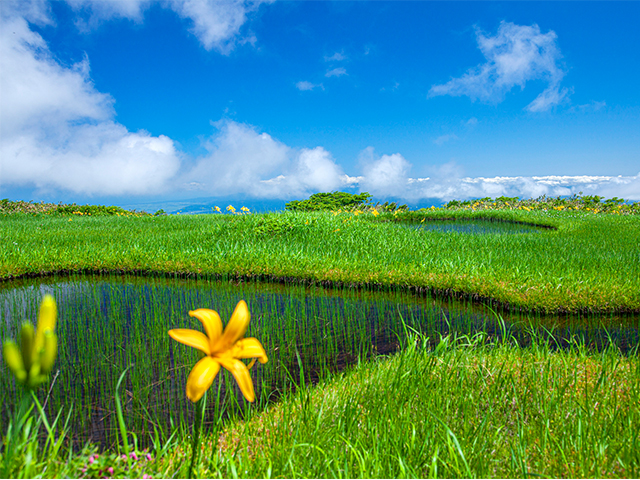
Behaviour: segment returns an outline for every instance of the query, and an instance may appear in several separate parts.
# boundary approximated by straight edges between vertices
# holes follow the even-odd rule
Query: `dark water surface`
[[[188,310],[210,308],[219,312],[225,325],[239,299],[247,301],[252,318],[247,335],[261,340],[269,357],[267,365],[256,364],[252,371],[259,408],[302,381],[314,381],[370,356],[394,353],[405,339],[405,326],[421,331],[435,342],[448,334],[469,335],[485,332],[489,341],[510,336],[524,347],[531,342],[531,332],[556,348],[569,348],[579,342],[598,350],[613,345],[625,353],[639,345],[639,316],[591,316],[557,317],[495,313],[486,307],[397,292],[334,290],[317,287],[259,283],[233,283],[203,279],[192,280],[150,277],[106,276],[70,276],[16,281],[0,285],[0,337],[16,339],[23,319],[35,322],[40,301],[45,293],[52,294],[58,303],[59,315],[57,330],[60,345],[55,380],[48,397],[48,386],[39,391],[40,400],[47,403],[48,415],[52,418],[60,411],[71,416],[72,434],[79,444],[89,440],[108,445],[116,440],[114,399],[116,383],[121,373],[128,368],[121,396],[125,407],[128,427],[137,434],[140,444],[146,444],[156,428],[164,438],[176,425],[189,426],[194,407],[185,397],[186,377],[199,357],[195,349],[179,344],[167,335],[170,328],[190,328],[202,331],[200,322],[188,316]],[[209,395],[208,422],[234,411],[240,411],[247,405],[230,374],[224,371],[214,383]],[[13,379],[2,362],[0,369],[0,417],[3,430],[18,396]]]
[[[492,234],[505,234],[538,233],[550,230],[547,228],[534,226],[522,223],[499,221],[477,220],[431,220],[416,224],[411,224],[401,223],[397,225],[404,228],[410,228],[423,231],[433,231],[449,233],[453,232],[458,233],[479,235]]]

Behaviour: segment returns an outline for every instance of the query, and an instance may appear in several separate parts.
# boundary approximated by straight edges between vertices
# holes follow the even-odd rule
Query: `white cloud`
[[[0,83],[3,87],[0,102],[0,164],[3,185],[26,186],[42,190],[60,189],[78,193],[115,195],[156,193],[165,188],[167,181],[178,171],[179,161],[172,141],[164,136],[154,137],[145,132],[130,132],[123,126],[114,122],[113,98],[97,91],[89,78],[89,62],[87,58],[73,67],[63,67],[55,61],[42,37],[30,29],[26,21],[20,16],[8,17],[4,16],[0,30]]]
[[[590,112],[596,112],[606,107],[606,101],[593,101],[587,104],[578,105],[571,108],[572,112],[577,110],[583,113]]]
[[[114,18],[127,19],[136,22],[142,22],[144,15],[144,11],[152,4],[151,0],[128,0],[124,1],[104,0],[65,0],[73,8],[77,15],[76,22],[76,26],[83,31],[88,31],[96,27],[104,21]]]
[[[439,146],[447,142],[452,140],[456,140],[460,137],[454,134],[446,134],[440,136],[433,140],[433,144],[434,143]]]
[[[502,21],[495,36],[485,36],[481,31],[477,32],[478,46],[487,60],[487,62],[469,70],[461,78],[454,78],[445,84],[432,86],[429,92],[430,97],[443,95],[468,96],[472,99],[495,103],[502,101],[505,95],[516,86],[524,87],[528,80],[544,80],[548,86],[538,97],[526,107],[529,111],[536,112],[545,111],[559,104],[568,96],[569,89],[559,87],[565,73],[559,63],[562,57],[556,42],[557,37],[554,31],[542,34],[538,25],[522,26]]]
[[[332,56],[325,56],[324,59],[326,62],[343,61],[347,59],[347,57],[345,56],[343,51],[339,52],[335,52]]]
[[[82,31],[88,31],[111,19],[125,19],[140,23],[144,20],[144,12],[154,4],[158,4],[175,12],[190,23],[189,30],[207,50],[216,50],[224,54],[229,54],[237,44],[256,43],[256,37],[251,34],[242,35],[241,30],[251,13],[257,11],[262,3],[272,3],[274,0],[147,0],[66,0],[76,13],[76,26]],[[20,15],[32,22],[51,23],[49,15],[49,3],[45,0],[2,0],[3,11],[10,11],[12,15]]]
[[[362,166],[363,174],[359,183],[360,189],[377,196],[403,196],[407,186],[408,179],[407,174],[411,167],[410,163],[401,155],[398,153],[390,155],[383,155],[379,158],[375,156],[373,147],[368,147],[360,153],[360,162]]]
[[[17,18],[23,18],[32,23],[39,25],[51,25],[54,23],[50,14],[51,12],[48,0],[2,0],[0,11],[3,20],[9,20]]]
[[[301,81],[296,83],[296,88],[301,91],[310,91],[314,89],[315,88],[320,88],[324,91],[324,87],[322,83],[318,84],[314,84],[310,82],[306,81]]]
[[[338,77],[343,75],[347,75],[346,69],[342,67],[338,67],[330,70],[326,72],[325,76],[328,77],[332,77],[334,76]]]
[[[214,196],[243,194],[251,197],[264,198],[287,198],[302,196],[319,191],[333,190],[342,187],[348,180],[329,153],[321,147],[297,150],[287,146],[265,133],[259,133],[254,127],[228,120],[215,123],[219,133],[212,137],[205,145],[209,153],[197,161],[193,169],[182,177],[181,183],[187,185],[197,181],[200,192]]]
[[[270,3],[274,0],[233,0],[224,2],[212,0],[169,0],[169,6],[183,18],[189,19],[192,23],[190,30],[200,41],[207,50],[215,49],[223,53],[227,53],[234,48],[234,40],[240,33],[240,28],[246,21],[249,13],[258,9],[261,3]],[[249,43],[255,43],[255,37],[250,37]]]
[[[635,176],[554,176],[478,177],[463,177],[461,168],[452,163],[434,169],[434,175],[424,178],[407,178],[405,190],[398,194],[396,189],[381,190],[377,194],[382,198],[388,195],[415,202],[425,199],[438,199],[443,201],[505,196],[525,198],[536,198],[543,195],[552,197],[561,196],[569,196],[581,192],[585,195],[598,195],[610,198],[615,196],[635,201],[640,200],[640,173]],[[367,191],[366,185],[359,181],[360,191]]]
[[[559,196],[569,196],[581,192],[585,195],[598,195],[610,198],[615,196],[635,201],[640,200],[640,173],[634,176],[560,176],[470,177],[464,176],[463,168],[453,161],[430,168],[429,177],[413,178],[408,176],[411,164],[399,154],[376,156],[371,146],[360,153],[360,162],[363,168],[363,175],[359,177],[350,177],[350,186],[362,192],[367,191],[379,199],[390,197],[416,202],[427,199],[438,199],[442,201],[471,199],[475,198],[507,196],[525,198],[536,198],[543,195],[554,197]]]

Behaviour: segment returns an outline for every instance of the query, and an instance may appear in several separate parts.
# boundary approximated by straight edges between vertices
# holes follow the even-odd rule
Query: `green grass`
[[[560,350],[540,336],[528,347],[488,339],[485,331],[475,336],[448,336],[433,343],[411,329],[400,336],[405,346],[399,354],[365,361],[337,375],[322,375],[319,385],[311,386],[294,369],[289,379],[300,387],[283,389],[278,403],[263,402],[249,409],[214,410],[207,419],[198,472],[199,477],[333,477],[337,478],[408,477],[583,477],[638,478],[640,471],[640,359],[637,346],[625,354],[611,348],[598,353],[574,341],[568,350]],[[640,216],[628,214],[596,213],[597,205],[570,210],[567,203],[512,207],[508,198],[499,211],[486,201],[431,211],[388,213],[292,213],[259,215],[155,216],[13,214],[0,216],[0,277],[4,280],[62,272],[128,272],[165,275],[247,277],[324,285],[365,286],[371,289],[424,289],[471,298],[496,300],[507,307],[549,312],[640,312]],[[76,445],[66,417],[74,415],[75,405],[56,404],[57,413],[46,418],[36,412],[20,426],[3,423],[0,447],[0,475],[12,478],[43,477],[185,477],[191,455],[189,420],[176,417],[173,427],[162,432],[150,428],[146,435],[151,439],[149,458],[130,431],[128,439],[135,456],[122,460],[122,442],[96,456],[96,445]],[[400,224],[446,219],[507,221],[555,227],[535,233],[474,235],[403,228]],[[146,341],[135,318],[134,325],[118,324],[110,335],[130,335],[128,344],[118,351],[127,364],[134,355],[144,358]],[[121,390],[125,423],[132,424],[132,403],[142,398],[125,380]],[[98,345],[105,334],[94,329],[77,335],[76,352],[86,343]],[[78,363],[78,383],[98,382],[89,359]],[[613,203],[607,207],[609,212],[632,210]],[[50,398],[43,389],[38,396],[42,403]],[[210,392],[214,405],[219,379]],[[71,317],[81,321],[87,312]]]
[[[548,345],[538,344],[526,350],[512,344],[486,345],[480,337],[447,338],[434,349],[425,349],[419,337],[398,356],[361,365],[353,371],[312,389],[303,389],[289,399],[244,422],[231,425],[218,436],[218,453],[210,456],[209,468],[204,464],[202,476],[234,476],[239,471],[243,477],[342,478],[461,477],[504,478],[536,476],[551,477],[636,477],[640,472],[640,365],[637,356],[622,358],[614,350],[594,355],[577,346],[568,352],[551,352]]]
[[[400,354],[365,363],[312,387],[304,386],[263,410],[249,410],[244,417],[222,424],[215,421],[206,424],[198,473],[199,478],[386,478],[427,477],[450,478],[525,478],[529,477],[576,478],[637,478],[640,472],[640,365],[637,354],[622,356],[615,350],[594,353],[575,343],[571,349],[558,352],[542,341],[525,350],[509,341],[490,345],[482,334],[471,337],[445,337],[432,349],[423,336],[413,334]],[[103,452],[98,459],[89,457],[96,451],[89,447],[66,458],[30,457],[28,475],[37,477],[43,468],[45,477],[82,477],[88,474],[96,478],[111,465],[117,478],[148,476],[159,478],[185,477],[190,456],[190,442],[186,432],[179,432],[175,438],[154,448],[149,462],[138,452],[138,460],[127,466],[115,453]]]
[[[229,215],[123,217],[56,216],[17,214],[0,217],[0,278],[6,279],[57,272],[124,272],[199,275],[245,276],[338,285],[376,285],[426,288],[438,292],[500,302],[514,307],[550,312],[609,312],[640,311],[640,215],[595,214],[582,211],[511,211],[437,210],[375,216],[370,214],[290,213],[233,216]],[[533,233],[473,235],[452,232],[422,231],[397,227],[398,220],[417,222],[442,218],[484,218],[496,221],[514,221],[557,227]]]

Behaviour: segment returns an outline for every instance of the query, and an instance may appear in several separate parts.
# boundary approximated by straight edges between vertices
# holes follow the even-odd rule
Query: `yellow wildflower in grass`
[[[237,211],[236,210],[232,205],[228,205],[226,208],[226,210],[233,214]]]
[[[214,209],[217,213],[220,213],[221,211],[221,209],[217,206],[215,206]]]
[[[57,313],[56,303],[52,296],[46,294],[40,307],[37,326],[35,332],[32,323],[23,323],[20,335],[20,348],[13,340],[5,341],[3,345],[3,359],[16,378],[17,382],[28,389],[32,389],[47,380],[55,362],[57,354],[57,337],[55,333],[55,328]]]
[[[222,366],[232,373],[238,384],[245,398],[250,402],[255,401],[255,394],[249,370],[257,358],[263,364],[269,360],[260,342],[255,338],[243,338],[250,320],[250,315],[246,302],[242,299],[237,305],[226,328],[223,333],[221,318],[215,310],[201,309],[190,311],[189,315],[201,321],[207,335],[195,330],[185,329],[173,329],[168,332],[171,337],[177,341],[200,350],[205,356],[192,369],[187,380],[186,389],[187,396],[194,404],[201,398],[211,385]],[[247,367],[240,359],[254,358]]]
[[[374,215],[376,218],[379,214],[379,212],[377,210],[373,209],[371,212],[373,216]]]
[[[242,208],[241,206],[241,211],[246,212],[244,213],[249,213],[250,211],[247,207],[243,206]]]

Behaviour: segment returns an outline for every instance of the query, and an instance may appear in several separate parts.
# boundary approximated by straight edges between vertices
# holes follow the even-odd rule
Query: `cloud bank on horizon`
[[[399,153],[377,155],[372,145],[362,150],[359,157],[360,173],[348,175],[324,146],[301,148],[289,146],[251,125],[225,118],[214,123],[215,133],[203,141],[204,155],[192,156],[180,151],[179,145],[166,135],[152,135],[144,130],[132,131],[117,121],[113,97],[94,87],[88,56],[75,65],[64,65],[56,59],[44,38],[30,25],[55,25],[47,0],[4,0],[0,33],[0,83],[2,90],[0,117],[0,185],[26,187],[43,192],[69,192],[86,196],[184,195],[186,191],[198,196],[242,195],[257,198],[292,199],[323,191],[350,189],[369,192],[379,198],[392,197],[415,201],[422,199],[450,200],[503,195],[525,198],[546,195],[594,194],[640,200],[640,174],[633,176],[524,176],[468,177],[455,162],[432,166],[428,177],[411,176],[412,164]],[[502,22],[493,37],[477,31],[477,43],[487,62],[471,69],[461,77],[431,87],[428,96],[465,96],[488,103],[499,103],[512,88],[537,79],[547,86],[525,109],[532,112],[548,111],[566,100],[570,89],[561,86],[565,73],[559,62],[561,58],[554,32],[542,33],[537,25],[523,26]],[[211,2],[203,0],[172,0],[159,4],[189,21],[189,30],[206,50],[227,56],[238,44],[257,42],[255,35],[242,27],[264,1]],[[109,2],[97,0],[66,0],[77,13],[76,26],[87,31],[114,18],[144,22],[144,11],[154,3],[148,0]],[[324,59],[331,64],[324,77],[348,76],[345,68],[332,65],[347,58],[341,51]],[[324,89],[323,85],[302,80],[294,85],[301,93]],[[453,133],[433,140],[438,145],[459,138]]]

